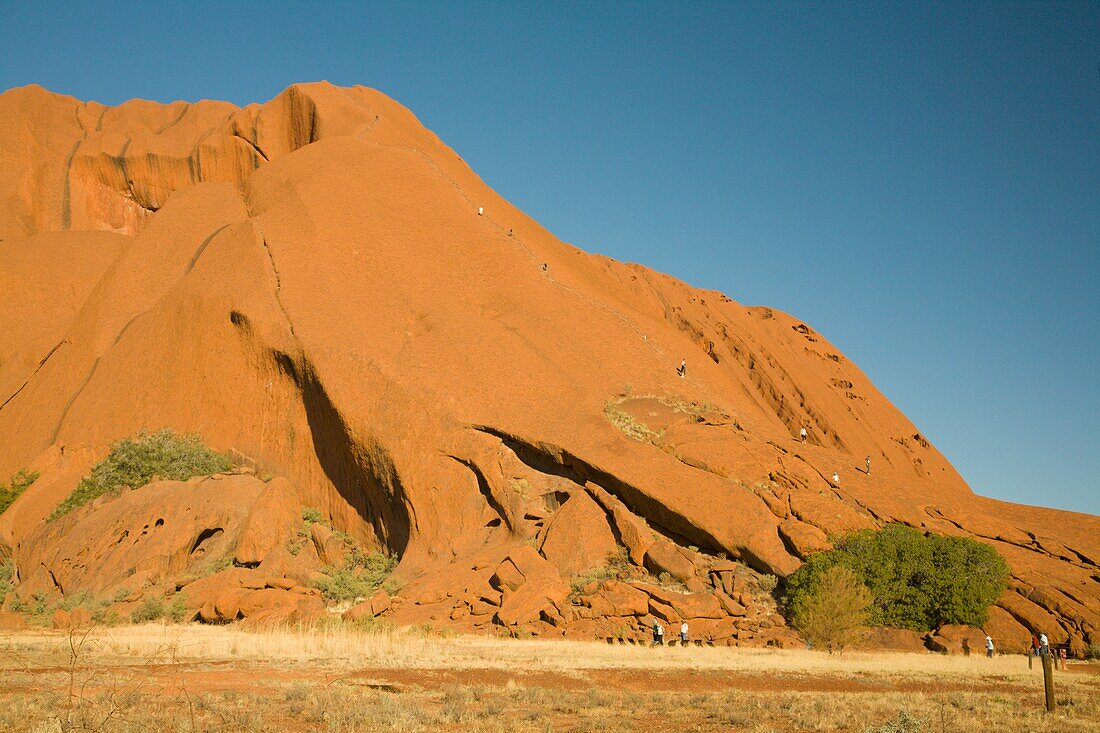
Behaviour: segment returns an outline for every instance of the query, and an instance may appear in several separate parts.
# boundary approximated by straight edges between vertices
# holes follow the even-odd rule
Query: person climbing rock
[[[839,486],[840,481],[839,476],[837,472],[833,472],[835,473],[832,476],[832,481],[833,485],[838,486]]]
[[[483,207],[479,207],[478,210],[478,215],[481,216],[483,215],[484,211]]]
[[[869,477],[871,474],[871,458],[868,454],[865,459],[866,469],[866,473]]]
[[[802,443],[806,443],[808,434],[805,425],[800,430],[800,438]]]
[[[682,359],[681,363],[677,370],[677,374],[682,378],[686,376],[686,359]]]
[[[547,263],[542,263],[541,268],[541,269],[543,272],[547,271],[548,267]]]

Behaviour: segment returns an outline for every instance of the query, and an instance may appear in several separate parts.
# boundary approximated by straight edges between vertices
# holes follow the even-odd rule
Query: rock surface
[[[322,565],[343,562],[339,544],[319,530],[296,555],[286,549],[297,505],[311,506],[364,548],[395,553],[404,587],[385,614],[396,621],[642,639],[652,618],[691,618],[710,643],[793,643],[757,583],[761,574],[787,575],[836,533],[893,522],[977,538],[996,547],[1012,566],[1013,579],[993,618],[1006,633],[1042,631],[1081,650],[1100,635],[1100,520],[1091,516],[1014,505],[977,497],[947,461],[850,361],[810,326],[770,308],[749,307],[642,267],[591,255],[561,242],[490,189],[410,112],[374,89],[294,85],[265,104],[128,102],[113,108],[25,86],[0,96],[0,477],[28,467],[42,475],[0,519],[0,543],[14,558],[17,594],[102,593],[136,584],[179,584],[214,555],[244,564],[221,591],[192,589],[189,611],[209,621],[309,617],[321,608],[318,597],[300,592]],[[154,484],[45,523],[50,512],[116,439],[161,426],[200,433],[208,444],[287,480],[281,488],[244,475]],[[631,571],[598,572],[613,543],[624,548]],[[861,473],[865,454],[874,458],[874,476]]]

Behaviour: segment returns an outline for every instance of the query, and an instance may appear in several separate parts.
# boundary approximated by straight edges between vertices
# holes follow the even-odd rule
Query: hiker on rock
[[[870,455],[867,455],[865,460],[866,468],[866,475],[871,476],[871,459]]]
[[[987,635],[985,639],[985,643],[986,653],[987,658],[993,658],[994,654],[994,643],[991,636]]]
[[[839,476],[837,472],[833,472],[835,473],[832,476],[832,482],[834,486],[839,486],[840,481]]]
[[[800,438],[802,443],[807,443],[807,434],[808,436],[807,430],[804,425],[800,430]]]
[[[686,646],[688,642],[688,624],[685,619],[681,624],[680,629],[680,640],[682,645]]]
[[[682,359],[681,364],[677,369],[677,373],[681,378],[685,377],[686,373],[686,359]]]

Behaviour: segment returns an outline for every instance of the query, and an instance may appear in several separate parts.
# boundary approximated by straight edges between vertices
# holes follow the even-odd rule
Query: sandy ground
[[[365,633],[348,630],[247,632],[233,627],[153,625],[94,630],[86,635],[38,631],[0,634],[0,731],[100,730],[105,731],[412,731],[445,730],[496,731],[614,731],[618,730],[827,731],[1100,731],[1100,665],[1079,663],[1056,675],[1058,710],[1053,715],[1043,712],[1042,672],[1018,655],[994,658],[863,652],[834,655],[806,651],[621,647],[595,643],[511,640],[488,637],[436,637],[405,631]]]

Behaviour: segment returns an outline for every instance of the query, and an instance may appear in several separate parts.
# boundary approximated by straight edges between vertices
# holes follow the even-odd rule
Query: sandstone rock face
[[[396,553],[405,587],[385,614],[394,620],[537,633],[644,638],[648,613],[693,614],[712,643],[793,643],[755,583],[761,572],[784,577],[836,533],[893,522],[976,537],[1002,551],[1013,569],[1012,587],[999,602],[998,622],[1082,646],[1100,634],[1100,521],[1096,517],[1017,506],[976,497],[949,463],[850,361],[810,326],[770,308],[745,306],[636,265],[619,263],[564,244],[489,188],[410,112],[375,90],[297,84],[265,104],[127,102],[112,109],[26,86],[0,96],[0,477],[28,467],[42,476],[0,519],[0,543],[14,558],[17,594],[105,593],[134,582],[181,584],[211,556],[235,558],[249,577],[223,598],[195,591],[194,613],[208,620],[246,619],[261,600],[284,617],[317,614],[321,600],[298,592],[321,566],[339,562],[339,546],[316,535],[295,555],[285,547],[301,506],[313,507],[364,548]],[[201,434],[208,444],[287,479],[282,489],[242,475],[143,487],[48,524],[44,520],[115,440],[161,425]],[[611,544],[624,548],[635,576],[616,579],[656,587],[653,571],[666,572],[687,600],[648,592],[643,614],[635,594],[607,590],[606,556]],[[574,593],[575,575],[597,582],[593,593]],[[860,472],[867,454],[876,461],[873,477]],[[267,578],[295,583],[245,588]]]

